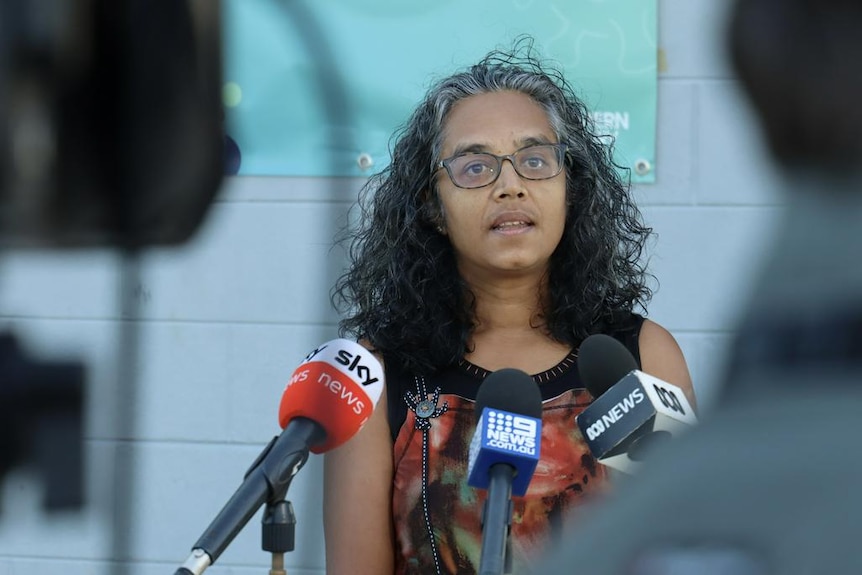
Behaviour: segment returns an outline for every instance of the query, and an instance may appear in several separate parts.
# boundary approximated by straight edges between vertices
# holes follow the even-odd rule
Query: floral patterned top
[[[482,540],[481,515],[486,493],[467,484],[468,449],[477,425],[474,412],[476,392],[488,372],[462,359],[460,363],[427,378],[391,372],[387,363],[387,386],[389,398],[389,417],[394,444],[393,513],[395,530],[396,574],[472,575],[478,571]],[[530,574],[530,565],[539,559],[544,548],[560,539],[564,519],[570,521],[578,506],[607,489],[608,471],[592,457],[575,422],[575,417],[589,405],[593,399],[581,383],[577,368],[577,349],[552,369],[533,376],[543,396],[541,456],[525,496],[513,498],[514,509],[510,534],[512,574]],[[625,344],[640,364],[637,339],[644,317],[634,314],[623,328],[610,334]]]

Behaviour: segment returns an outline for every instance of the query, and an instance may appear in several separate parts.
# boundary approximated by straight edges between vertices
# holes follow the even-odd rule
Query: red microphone
[[[382,365],[367,349],[355,342],[344,339],[335,339],[322,345],[310,353],[294,372],[284,391],[279,410],[279,422],[284,431],[271,441],[252,465],[240,486],[194,546],[190,555],[176,575],[201,575],[206,568],[213,564],[261,505],[283,499],[294,476],[306,462],[309,452],[321,453],[339,446],[355,435],[370,417],[383,390],[384,378]]]
[[[279,411],[279,425],[285,429],[293,419],[299,417],[310,419],[322,427],[326,435],[324,442],[309,446],[312,453],[322,453],[341,445],[355,434],[368,420],[382,392],[384,378],[382,365],[366,348],[355,342],[344,339],[335,339],[322,345],[310,353],[294,372],[284,391]]]

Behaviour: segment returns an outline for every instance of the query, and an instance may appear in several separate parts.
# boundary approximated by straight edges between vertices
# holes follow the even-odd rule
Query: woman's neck
[[[471,290],[475,298],[476,332],[500,331],[513,332],[529,332],[544,324],[543,315],[543,307],[544,289],[541,281],[535,278],[510,278],[503,281],[485,282],[471,282]]]
[[[570,352],[570,346],[553,340],[548,333],[543,311],[543,298],[546,291],[543,287],[543,282],[536,279],[520,277],[486,284],[475,282],[470,285],[476,300],[476,325],[471,336],[470,350],[465,359],[479,366],[491,371],[506,367],[512,367],[533,374],[548,370],[558,364]]]

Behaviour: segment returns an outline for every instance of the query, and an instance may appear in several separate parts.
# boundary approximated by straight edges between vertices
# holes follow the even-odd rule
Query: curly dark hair
[[[636,304],[644,308],[651,296],[641,256],[651,229],[645,226],[614,161],[608,140],[595,135],[587,109],[558,69],[537,57],[531,39],[519,38],[510,51],[494,50],[470,68],[436,82],[404,126],[393,137],[390,165],[367,182],[360,193],[358,229],[350,230],[340,240],[349,244],[350,267],[339,279],[332,290],[332,302],[343,314],[339,332],[365,340],[389,362],[397,362],[401,369],[427,374],[458,361],[466,353],[475,323],[475,301],[469,287],[459,275],[454,252],[448,238],[437,230],[443,218],[434,174],[444,136],[442,127],[453,104],[472,95],[513,89],[528,95],[544,108],[559,141],[568,145],[565,163],[567,204],[566,230],[550,260],[546,308],[542,312],[550,338],[575,346],[588,335],[600,331],[622,312],[632,312]]]

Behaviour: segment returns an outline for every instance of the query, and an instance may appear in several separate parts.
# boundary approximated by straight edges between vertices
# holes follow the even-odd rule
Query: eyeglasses
[[[552,178],[561,172],[564,164],[564,157],[567,147],[565,143],[527,146],[509,155],[498,156],[490,153],[464,153],[439,161],[436,169],[445,168],[453,184],[458,187],[468,189],[483,187],[494,183],[501,173],[503,160],[509,160],[517,174],[524,179],[533,180],[540,180]]]

